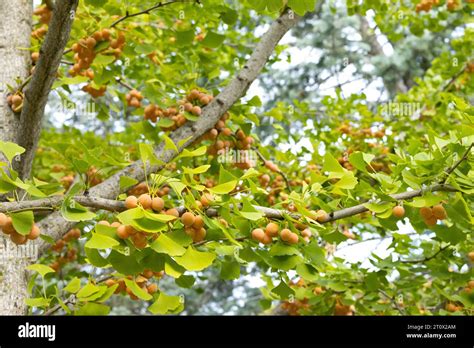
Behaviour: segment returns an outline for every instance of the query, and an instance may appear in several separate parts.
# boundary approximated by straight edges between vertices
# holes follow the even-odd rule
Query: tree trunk
[[[11,0],[7,1],[1,0],[0,5],[0,106],[0,141],[13,141],[16,137],[15,132],[18,126],[18,119],[7,105],[6,96],[9,91],[7,85],[18,86],[16,79],[24,80],[28,75],[30,64],[30,52],[26,49],[30,48],[30,41],[32,21],[32,0]],[[25,268],[29,263],[28,259],[24,257],[21,249],[12,243],[2,234],[0,238],[0,315],[25,315],[27,308],[25,302],[27,294],[27,277]]]

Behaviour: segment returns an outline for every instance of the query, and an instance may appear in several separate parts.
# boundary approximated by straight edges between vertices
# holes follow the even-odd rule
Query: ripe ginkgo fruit
[[[195,221],[195,216],[193,213],[189,212],[186,212],[182,215],[181,220],[184,225],[184,226],[189,227],[193,225]]]
[[[10,238],[12,242],[18,245],[21,245],[26,243],[27,239],[27,237],[23,235],[16,232],[14,232],[10,234]]]
[[[123,225],[119,227],[118,226],[116,233],[119,238],[123,239],[127,239],[129,236],[129,234],[127,230],[127,226]]]
[[[286,242],[289,242],[292,237],[291,238],[292,231],[286,228],[281,230],[280,235],[281,239]]]
[[[432,217],[433,215],[432,209],[429,207],[421,207],[419,211],[422,218],[427,219]]]
[[[147,287],[147,291],[149,294],[153,294],[157,292],[158,288],[157,284],[153,283],[154,284],[149,284]]]
[[[446,211],[442,205],[440,204],[439,204],[432,207],[432,213],[438,220],[442,220],[446,219],[447,216]]]
[[[6,225],[8,221],[8,216],[3,213],[0,213],[0,228]]]
[[[150,195],[148,194],[141,194],[138,199],[138,203],[145,209],[150,209],[152,206],[152,199]]]
[[[194,222],[192,226],[195,229],[199,229],[203,227],[205,223],[203,219],[200,215],[196,215],[195,218]]]
[[[261,242],[263,239],[265,235],[265,233],[263,229],[259,228],[252,230],[252,238],[257,241]]]
[[[169,215],[173,216],[177,218],[179,218],[179,213],[177,209],[175,208],[171,208],[166,211],[166,215]]]
[[[137,207],[138,205],[138,198],[134,196],[128,196],[125,200],[125,205],[127,209],[132,209]]]
[[[152,206],[151,206],[153,210],[157,212],[161,212],[164,208],[165,204],[164,200],[160,197],[156,197],[152,199]]]
[[[398,218],[402,218],[405,214],[405,210],[402,206],[398,205],[392,209],[392,215]]]
[[[275,223],[271,222],[269,223],[268,223],[265,229],[265,233],[269,235],[270,237],[274,237],[278,236],[279,228],[279,226]]]
[[[38,226],[35,224],[34,224],[30,232],[26,237],[30,240],[34,240],[38,238],[40,234],[40,230]]]

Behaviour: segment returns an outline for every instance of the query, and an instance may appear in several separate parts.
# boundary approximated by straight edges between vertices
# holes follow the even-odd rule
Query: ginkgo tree
[[[415,315],[472,314],[474,248],[472,239],[474,114],[471,102],[474,88],[473,29],[464,26],[474,7],[471,1],[406,1],[402,3],[347,1],[348,15],[365,15],[369,10],[380,31],[390,40],[397,41],[404,35],[422,35],[424,31],[443,31],[448,23],[463,29],[407,93],[400,91],[393,101],[371,108],[364,94],[326,96],[317,106],[308,101],[277,102],[265,111],[259,97],[241,99],[265,68],[280,60],[286,47],[279,44],[283,36],[309,16],[319,16],[324,0],[219,1],[215,0],[126,1],[116,0],[59,0],[34,3],[17,0],[0,3],[0,41],[2,100],[0,107],[0,209],[1,247],[0,314],[45,314],[108,315],[112,296],[124,296],[143,303],[151,314],[178,314],[186,308],[186,298],[178,289],[192,289],[197,277],[208,269],[217,269],[225,282],[239,278],[249,265],[255,265],[266,285],[262,289],[262,310],[280,309],[291,315]],[[370,238],[391,238],[388,258],[372,254],[369,269],[334,255],[340,243],[360,243]],[[45,127],[47,103],[53,112],[74,114],[72,126]],[[172,278],[177,290],[167,294],[159,284]],[[283,146],[303,141],[310,145],[285,151]],[[98,121],[100,125],[91,132],[87,124]],[[270,135],[258,131],[261,125],[271,129]]]

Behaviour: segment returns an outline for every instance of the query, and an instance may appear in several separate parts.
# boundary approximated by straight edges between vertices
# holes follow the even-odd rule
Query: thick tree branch
[[[299,17],[292,12],[287,11],[273,22],[266,33],[262,36],[253,53],[243,68],[211,103],[204,108],[202,114],[196,122],[187,124],[170,134],[170,139],[176,144],[179,152],[196,141],[209,130],[214,127],[216,123],[225,112],[244,95],[252,83],[258,76],[281,39],[298,21]],[[131,177],[139,181],[144,181],[146,173],[152,173],[161,170],[165,165],[152,165],[146,164],[146,172],[142,161],[137,161],[130,166],[112,176],[100,184],[90,189],[89,195],[110,199],[115,199],[120,192],[120,177],[125,176]],[[74,224],[63,219],[60,213],[55,212],[40,222],[40,228],[53,238],[58,239],[71,228]],[[163,142],[155,149],[155,154],[158,159],[165,163],[169,162],[179,154],[173,150],[166,149]],[[49,245],[39,240],[42,245],[39,249],[45,249]]]
[[[77,6],[79,0],[63,0],[56,3],[49,29],[44,42],[40,50],[40,57],[31,80],[26,89],[24,103],[20,118],[20,122],[17,134],[17,143],[26,150],[22,156],[21,161],[15,163],[15,167],[19,172],[22,178],[28,177],[31,170],[32,163],[40,135],[45,106],[59,67],[64,49],[68,41]]]

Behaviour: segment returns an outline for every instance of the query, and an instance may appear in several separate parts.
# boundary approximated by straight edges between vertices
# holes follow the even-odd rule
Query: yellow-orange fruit
[[[447,216],[446,211],[442,205],[440,204],[433,206],[432,211],[433,217],[434,215],[437,219],[442,220],[446,219]]]
[[[196,230],[194,239],[194,242],[199,242],[205,239],[205,237],[207,233],[205,228],[201,228],[197,230]]]
[[[137,197],[133,196],[128,196],[125,201],[125,205],[127,209],[132,209],[137,207],[138,205],[138,201]]]
[[[297,244],[299,240],[298,235],[295,233],[291,233],[289,236],[289,238],[288,243],[293,244]]]
[[[149,284],[147,287],[147,291],[149,294],[153,294],[157,292],[158,288],[157,284],[156,284],[152,283],[154,284]]]
[[[127,230],[127,226],[123,225],[122,225],[118,227],[116,233],[119,238],[123,239],[127,239],[129,236],[129,234]]]
[[[261,241],[260,242],[265,245],[271,244],[273,240],[272,241],[272,237],[267,234],[264,233],[264,235]]]
[[[468,253],[468,256],[471,261],[474,262],[474,251],[472,251]]]
[[[259,228],[252,230],[252,238],[257,241],[261,242],[263,240],[265,233],[263,229]]]
[[[472,281],[469,281],[467,285],[468,285],[468,288],[473,289],[474,289],[474,280],[470,280]]]
[[[160,197],[156,197],[152,199],[152,204],[151,206],[153,210],[159,212],[163,210],[164,208],[165,203],[164,200]]]
[[[431,218],[433,215],[432,209],[428,207],[421,207],[419,211],[421,216],[426,220],[427,219]]]
[[[98,222],[98,225],[110,226],[110,223],[109,222],[105,220],[102,220]]]
[[[437,221],[437,219],[433,214],[431,217],[427,218],[424,219],[425,224],[429,226],[432,226],[436,225]]]
[[[281,230],[280,235],[281,239],[286,242],[289,242],[292,237],[291,236],[292,232],[288,229],[286,228]]]
[[[199,229],[203,227],[204,227],[204,221],[202,217],[198,215],[199,216],[195,216],[194,222],[192,226],[195,229]]]
[[[394,216],[398,218],[402,218],[405,214],[405,209],[401,206],[395,206],[392,210],[393,217]]]
[[[458,311],[458,306],[456,306],[456,305],[452,303],[448,303],[446,306],[446,310],[450,312],[454,312]]]
[[[107,279],[104,283],[106,286],[111,287],[116,284],[116,281],[112,279]]]
[[[211,194],[206,193],[202,195],[201,200],[200,200],[203,206],[206,207],[210,205],[213,201],[213,198]]]
[[[181,220],[184,225],[184,226],[189,227],[193,225],[195,221],[195,216],[193,213],[189,212],[186,212],[182,215]]]
[[[136,234],[138,231],[130,225],[126,225],[125,228],[126,233],[130,236]]]
[[[3,213],[0,213],[0,227],[2,227],[6,225],[8,221],[8,216]]]
[[[121,223],[117,221],[114,222],[109,225],[112,227],[113,227],[117,228],[121,226]]]
[[[311,231],[308,228],[304,229],[302,232],[301,230],[301,235],[304,237],[310,238],[312,235]]]
[[[270,237],[274,237],[278,236],[279,228],[279,226],[275,223],[271,222],[269,223],[268,223],[265,229],[265,233],[269,235]]]
[[[167,215],[176,216],[174,217],[179,218],[179,213],[177,209],[175,208],[170,208],[172,209],[168,209],[166,212]]]
[[[16,232],[14,232],[10,234],[10,238],[12,242],[18,245],[21,245],[26,243],[27,239],[27,237]]]
[[[38,238],[40,234],[40,230],[38,226],[35,224],[34,224],[30,232],[26,237],[30,240],[34,240]]]
[[[338,316],[342,316],[351,315],[352,313],[350,306],[346,306],[341,304],[336,304],[334,310],[334,315]]]
[[[138,203],[145,209],[150,209],[152,205],[152,199],[149,194],[141,194],[138,199]]]
[[[196,229],[195,229],[191,227],[185,227],[184,231],[186,231],[184,232],[194,240],[195,238],[196,233]]]
[[[195,106],[191,109],[191,113],[195,115],[196,116],[197,116],[201,115],[202,111],[200,107],[199,106]]]
[[[5,234],[9,234],[14,233],[16,232],[13,226],[12,220],[11,217],[7,217],[7,220],[5,224],[2,228],[2,229]]]
[[[136,248],[141,249],[145,248],[147,244],[147,240],[146,236],[142,233],[137,233],[131,237],[134,245],[135,245]]]
[[[318,222],[323,223],[328,221],[330,217],[328,213],[326,211],[322,210],[318,210],[317,213],[318,216],[317,219]]]
[[[12,104],[15,106],[17,106],[21,104],[23,100],[23,98],[19,95],[15,94],[17,95],[13,95],[12,100]]]
[[[149,279],[153,277],[153,271],[150,269],[145,269],[142,273],[142,274],[145,278]]]

